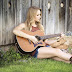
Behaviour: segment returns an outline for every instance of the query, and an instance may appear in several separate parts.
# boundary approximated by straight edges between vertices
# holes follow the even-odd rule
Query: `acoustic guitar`
[[[45,46],[45,42],[44,44],[43,40],[50,38],[61,36],[61,34],[57,34],[45,35],[44,34],[42,31],[38,30],[34,32],[26,31],[27,30],[23,30],[21,31],[27,34],[35,36],[38,40],[38,42],[39,43],[35,44],[31,41],[25,38],[18,36],[16,36],[16,39],[19,46],[23,52],[31,52],[35,50],[38,46]]]

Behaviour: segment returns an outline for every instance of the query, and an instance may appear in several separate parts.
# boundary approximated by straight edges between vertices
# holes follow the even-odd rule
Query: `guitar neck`
[[[55,37],[61,36],[61,34],[52,34],[50,35],[40,36],[41,40],[42,40]]]

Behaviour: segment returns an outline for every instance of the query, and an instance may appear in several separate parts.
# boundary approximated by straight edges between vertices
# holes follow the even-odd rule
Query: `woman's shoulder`
[[[21,27],[25,27],[25,23],[20,23],[19,26]]]
[[[18,27],[24,29],[22,28],[26,28],[26,24],[24,23],[20,23],[18,26]]]
[[[20,23],[19,25],[14,28],[14,30],[18,30],[25,29],[26,25],[25,27],[25,23]]]

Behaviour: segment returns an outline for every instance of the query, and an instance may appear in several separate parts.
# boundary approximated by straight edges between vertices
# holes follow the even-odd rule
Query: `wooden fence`
[[[71,11],[72,7],[72,0],[0,0],[0,45],[4,45],[14,43],[14,34],[12,32],[13,28],[20,24],[20,23],[25,21],[28,8],[31,6],[36,6],[41,8],[42,10],[42,23],[45,29],[45,34],[50,34],[64,32],[68,30],[72,30],[70,27],[72,26],[71,23],[72,23],[71,18],[72,20],[72,9]],[[48,10],[48,8],[50,4],[50,8]]]

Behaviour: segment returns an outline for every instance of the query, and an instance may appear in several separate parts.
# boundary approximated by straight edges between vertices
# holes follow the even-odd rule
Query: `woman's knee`
[[[62,51],[59,49],[55,49],[54,54],[57,55]]]
[[[51,48],[47,47],[49,48],[45,47],[42,47],[44,48],[41,48],[38,50],[40,54],[50,54],[56,56],[60,51],[60,49],[54,48],[49,47]]]

